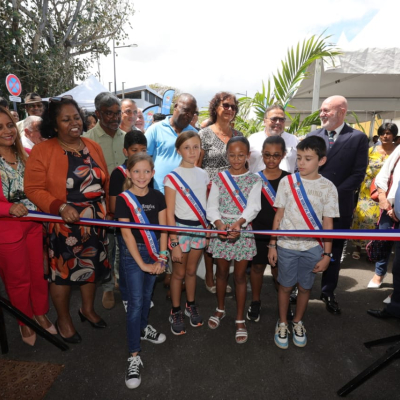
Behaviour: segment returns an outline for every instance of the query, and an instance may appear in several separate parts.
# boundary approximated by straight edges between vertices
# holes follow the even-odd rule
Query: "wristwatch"
[[[329,256],[327,257],[331,258],[333,257],[333,253],[325,253],[324,251],[323,255],[325,256]]]
[[[179,242],[170,242],[170,246],[172,249],[178,246],[179,244]]]

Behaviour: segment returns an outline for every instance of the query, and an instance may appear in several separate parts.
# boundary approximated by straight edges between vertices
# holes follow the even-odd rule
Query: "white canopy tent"
[[[360,121],[372,120],[376,114],[385,119],[393,119],[400,118],[400,38],[397,32],[396,24],[387,22],[389,10],[382,9],[360,33],[349,43],[343,34],[337,44],[344,54],[335,58],[335,66],[324,63],[321,72],[318,107],[325,98],[334,95],[342,95],[347,98],[349,105],[349,111],[355,111]],[[313,96],[319,88],[314,89],[314,82],[315,62],[309,69],[310,79],[304,80],[290,104],[296,107],[295,111],[288,111],[307,115],[311,113]],[[348,115],[349,122],[354,122],[352,117]]]
[[[102,92],[109,92],[92,74],[90,77],[79,85],[72,89],[58,96],[71,95],[81,108],[85,108],[89,112],[95,111],[94,100],[97,95]]]

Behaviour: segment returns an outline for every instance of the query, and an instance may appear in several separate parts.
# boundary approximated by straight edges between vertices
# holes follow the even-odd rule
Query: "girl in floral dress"
[[[253,234],[240,232],[241,229],[251,229],[250,223],[257,215],[261,208],[261,189],[262,185],[260,176],[249,172],[247,166],[249,155],[249,141],[243,137],[233,137],[227,144],[227,157],[231,167],[226,171],[221,172],[213,179],[207,206],[207,219],[215,226],[217,230],[228,231],[228,235],[219,235],[210,241],[209,251],[217,262],[216,283],[218,306],[215,313],[209,318],[208,325],[211,329],[216,329],[226,314],[225,309],[225,295],[230,263],[234,259],[234,276],[236,287],[236,300],[237,304],[236,317],[236,333],[235,338],[237,343],[241,344],[247,341],[248,335],[244,319],[244,311],[246,296],[246,278],[245,273],[248,262],[256,255],[256,248]]]

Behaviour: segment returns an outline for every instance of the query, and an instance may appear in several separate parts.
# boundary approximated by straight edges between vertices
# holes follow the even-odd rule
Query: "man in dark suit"
[[[367,135],[351,127],[344,122],[347,111],[347,100],[342,96],[333,96],[326,99],[322,104],[320,110],[320,117],[323,128],[310,132],[308,136],[319,136],[325,140],[327,147],[327,162],[319,170],[320,174],[334,183],[338,191],[340,216],[334,219],[334,229],[350,229],[354,207],[354,193],[360,185],[364,179],[368,162],[368,155],[369,143]],[[321,298],[326,304],[327,311],[339,315],[341,311],[334,294],[338,282],[341,258],[345,239],[334,239],[332,251],[333,255],[329,267],[323,274],[321,288]]]

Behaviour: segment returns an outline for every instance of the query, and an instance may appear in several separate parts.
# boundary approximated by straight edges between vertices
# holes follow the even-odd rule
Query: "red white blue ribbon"
[[[310,230],[322,230],[322,225],[315,212],[305,190],[299,173],[288,175],[289,185],[299,210],[305,221]],[[323,247],[322,241],[318,237],[319,244]]]
[[[193,191],[179,174],[173,171],[165,177],[169,178],[171,182],[176,189],[194,213],[204,228],[207,228],[208,224],[206,217],[206,212],[203,207],[201,203]]]
[[[124,176],[127,177],[127,167],[123,164],[117,167],[117,169],[121,171]]]
[[[276,212],[276,207],[273,207],[275,201],[276,193],[274,189],[269,181],[265,176],[262,171],[259,171],[258,173],[262,179],[262,192],[270,205]]]
[[[245,209],[247,204],[247,200],[235,181],[231,174],[227,171],[225,171],[218,173],[218,174],[222,182],[233,200],[241,213],[243,213],[244,209]]]
[[[135,195],[128,190],[120,194],[120,195],[125,201],[130,210],[135,221],[140,224],[149,224],[149,221],[140,203]],[[147,249],[150,256],[153,260],[157,261],[159,257],[159,247],[157,239],[155,234],[153,230],[139,229],[142,236]]]
[[[315,238],[315,237],[332,239],[365,240],[377,240],[400,241],[400,230],[389,229],[385,230],[376,229],[370,230],[354,230],[349,229],[345,230],[323,230],[319,231],[301,230],[243,230],[243,232],[272,236],[308,237]],[[182,232],[182,227],[165,225],[143,224],[127,222],[101,220],[95,219],[82,218],[74,224],[80,225],[110,227],[166,231],[175,232]],[[1,217],[0,221],[16,221],[20,222],[27,221],[65,223],[61,217],[36,211],[29,211],[28,215],[20,218],[14,217]],[[213,233],[226,235],[229,231],[208,229],[192,227],[184,227],[185,232]]]

